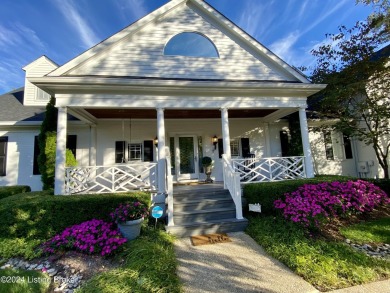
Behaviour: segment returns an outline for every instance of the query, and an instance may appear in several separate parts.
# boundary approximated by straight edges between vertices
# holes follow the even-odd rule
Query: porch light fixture
[[[158,147],[158,140],[157,135],[154,140],[154,143],[155,147]]]
[[[218,142],[218,138],[215,134],[213,138],[212,137],[212,142],[214,146],[215,151],[216,150],[216,146]]]

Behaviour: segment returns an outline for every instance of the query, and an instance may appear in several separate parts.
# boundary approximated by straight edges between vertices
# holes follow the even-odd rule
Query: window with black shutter
[[[67,138],[66,148],[70,150],[73,154],[76,159],[77,140],[77,135],[68,135]]]
[[[250,151],[249,138],[241,138],[241,147],[242,157],[245,158],[249,158],[250,156]]]
[[[143,142],[144,152],[144,161],[147,162],[153,162],[154,160],[153,151],[154,147],[153,142],[152,140],[147,140]]]
[[[288,156],[289,152],[289,140],[287,131],[280,131],[280,138],[281,144],[282,156],[284,157]]]
[[[350,137],[347,135],[343,134],[344,149],[345,153],[345,158],[348,159],[352,159],[353,157],[352,150],[352,146]]]
[[[116,141],[115,144],[115,163],[125,163],[125,152],[126,142],[124,141]]]
[[[224,155],[223,145],[223,141],[222,139],[218,139],[218,146],[219,158],[222,158],[223,153]]]
[[[6,176],[6,163],[7,151],[8,137],[0,137],[0,176]]]
[[[34,139],[34,150],[33,167],[33,175],[39,175],[41,174],[39,170],[38,157],[40,152],[38,136],[35,136]]]

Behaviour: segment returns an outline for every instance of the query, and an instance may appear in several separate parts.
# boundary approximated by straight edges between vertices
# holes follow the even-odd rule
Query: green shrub
[[[308,179],[303,179],[293,180],[274,182],[269,182],[249,184],[244,185],[243,194],[247,200],[248,204],[260,203],[262,207],[262,213],[266,214],[270,214],[279,213],[279,211],[276,211],[273,204],[275,200],[280,199],[284,199],[284,194],[292,192],[296,190],[301,186],[305,184],[312,184],[324,182],[341,181],[347,181],[353,179],[353,178],[345,176],[337,176],[328,175],[324,176],[319,176],[314,178]]]
[[[14,195],[0,200],[0,256],[9,257],[17,255],[21,255],[30,258],[36,256],[32,250],[33,245],[32,243],[36,244],[37,240],[43,242],[68,227],[92,219],[101,219],[106,221],[110,221],[110,212],[122,202],[138,200],[150,205],[150,194],[141,192],[133,193],[87,195],[55,196],[40,192],[34,192],[30,193]],[[8,247],[8,243],[13,247]]]
[[[31,192],[31,188],[29,186],[23,185],[18,185],[16,186],[0,186],[0,199],[8,197],[12,195],[18,194],[21,193]]]
[[[372,183],[380,188],[390,196],[390,179],[374,179],[369,178],[365,179],[362,179]]]

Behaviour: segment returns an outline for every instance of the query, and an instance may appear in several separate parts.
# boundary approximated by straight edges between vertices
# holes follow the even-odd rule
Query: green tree
[[[364,4],[368,6],[371,5],[373,9],[373,13],[369,16],[369,18],[378,29],[382,29],[384,28],[385,33],[390,34],[390,0],[357,0],[356,3],[360,3]]]
[[[58,111],[55,105],[55,98],[52,96],[49,102],[46,107],[45,118],[41,125],[40,132],[38,137],[40,153],[39,152],[38,161],[39,169],[41,176],[41,180],[43,184],[43,189],[46,190],[54,188],[54,174],[55,154],[55,137],[54,140],[54,162],[52,158],[47,158],[47,154],[52,154],[52,149],[53,145],[47,142],[48,133],[56,132],[57,128],[57,123]]]
[[[335,125],[336,129],[353,136],[373,147],[378,161],[384,172],[385,178],[389,178],[389,164],[388,164],[390,144],[390,89],[389,56],[390,46],[380,49],[389,42],[389,36],[385,22],[378,26],[377,20],[372,18],[365,22],[359,22],[351,29],[341,26],[338,33],[327,35],[329,41],[313,50],[312,54],[316,57],[317,63],[313,71],[311,80],[315,82],[329,84],[326,88],[316,95],[309,98],[309,102],[320,117],[335,118],[339,121]]]
[[[39,170],[41,174],[41,180],[43,184],[43,190],[54,189],[55,173],[56,150],[57,128],[57,123],[58,111],[55,105],[55,99],[52,97],[46,107],[45,118],[41,126],[40,133],[38,137],[39,142],[39,146],[40,152],[38,158]],[[77,161],[71,150],[66,149],[66,166],[70,167],[77,166]]]

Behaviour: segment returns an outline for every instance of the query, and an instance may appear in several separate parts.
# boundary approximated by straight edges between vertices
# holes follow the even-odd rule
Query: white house
[[[33,175],[37,151],[33,141],[39,132],[43,109],[51,96],[55,97],[58,110],[57,152],[55,194],[66,194],[92,192],[117,192],[137,188],[154,189],[160,194],[170,192],[170,173],[174,182],[205,179],[201,164],[202,157],[209,156],[214,160],[212,179],[220,181],[230,190],[237,207],[240,194],[240,181],[264,181],[290,179],[314,176],[307,121],[305,111],[307,97],[323,89],[325,85],[312,84],[301,73],[290,66],[202,0],[173,0],[61,66],[43,56],[25,67],[26,79],[23,98],[20,90],[1,96],[0,101],[3,105],[15,104],[15,113],[21,111],[25,116],[8,113],[0,118],[1,173],[0,180],[1,185],[28,184],[35,190],[40,190],[39,175]],[[281,133],[289,126],[283,116],[299,111],[304,157],[282,158]],[[67,145],[75,154],[79,165],[75,168],[65,168],[65,149]]]

